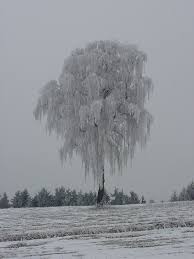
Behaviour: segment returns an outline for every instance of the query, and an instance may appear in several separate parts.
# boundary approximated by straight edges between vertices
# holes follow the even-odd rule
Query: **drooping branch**
[[[150,133],[150,126],[152,122],[152,117],[145,109],[145,101],[149,96],[153,86],[151,79],[144,74],[143,68],[147,59],[145,54],[134,46],[112,41],[99,41],[88,44],[85,48],[76,50],[65,60],[62,72],[58,81],[50,81],[42,90],[34,113],[36,120],[46,116],[46,125],[49,132],[53,131],[62,138],[63,144],[60,150],[60,156],[62,160],[72,156],[74,152],[80,156],[87,172],[91,169],[96,177],[101,176],[101,169],[104,165],[105,161],[108,161],[113,172],[115,172],[117,164],[118,170],[122,170],[123,164],[127,164],[128,157],[133,157],[136,145],[145,146]]]

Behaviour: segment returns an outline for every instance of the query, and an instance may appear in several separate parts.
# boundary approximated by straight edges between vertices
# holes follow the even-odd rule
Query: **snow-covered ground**
[[[143,205],[112,206],[101,209],[97,209],[94,207],[60,207],[42,208],[10,209],[0,210],[0,258],[19,258],[23,257],[40,258],[153,258],[185,258],[194,259],[194,202],[179,202],[177,203],[166,203]]]

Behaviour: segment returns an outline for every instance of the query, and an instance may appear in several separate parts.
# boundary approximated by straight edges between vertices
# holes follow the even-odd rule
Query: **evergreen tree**
[[[29,207],[31,202],[31,198],[29,193],[27,189],[25,189],[21,192],[20,196],[21,194],[21,199],[22,207]]]
[[[43,188],[36,194],[31,198],[31,197],[27,189],[25,189],[22,191],[17,191],[11,201],[14,208],[29,207],[39,207],[62,206],[91,206],[96,204],[97,194],[91,191],[87,193],[87,192],[83,193],[82,191],[76,192],[76,190],[66,189],[62,186],[55,189],[55,193],[54,195]],[[119,191],[118,188],[115,188],[113,194],[111,194],[111,200],[109,195],[106,190],[104,190],[103,203],[110,203],[114,205],[119,205],[135,203],[140,203],[138,196],[135,192],[131,192],[129,196],[122,191]],[[5,207],[9,207],[9,201],[5,192],[3,198],[0,198],[0,208]],[[141,202],[146,201],[142,195]]]
[[[83,205],[86,206],[93,205],[91,203],[91,199],[89,198],[91,198],[89,194],[88,193],[84,193],[82,197],[83,197]]]
[[[136,204],[140,203],[140,201],[137,194],[133,191],[131,191],[130,194],[131,195],[130,199],[130,203],[132,204]]]
[[[70,199],[70,205],[72,206],[76,206],[77,204],[77,194],[75,190],[73,190],[72,192],[71,190]]]
[[[194,200],[194,183],[192,180],[191,185],[190,183],[187,187],[187,191],[188,199],[190,200]]]
[[[39,205],[38,195],[37,194],[32,198],[31,203],[31,207],[38,207]]]
[[[3,208],[9,208],[9,202],[6,192],[4,192],[3,196],[0,200],[0,206],[1,210]]]
[[[80,206],[84,206],[83,196],[84,196],[82,191],[79,191],[77,195],[77,205]]]
[[[112,199],[111,204],[116,205],[120,205],[125,204],[125,197],[123,191],[124,190],[120,191],[119,192],[118,188],[115,188],[114,191],[115,192],[111,195],[112,197]]]
[[[194,181],[193,181],[189,184],[188,184],[186,188],[184,186],[183,188],[179,194],[178,196],[176,192],[172,192],[174,193],[171,195],[170,201],[179,201],[177,200],[181,201],[194,200]]]
[[[171,196],[170,201],[175,202],[173,201],[178,201],[179,200],[178,197],[177,192],[175,190]]]
[[[175,192],[172,194],[171,201],[176,201],[180,200],[181,201],[185,201],[190,199],[189,195],[186,189],[187,188],[183,188],[178,197],[177,198],[177,193]]]
[[[72,205],[70,204],[71,198],[71,190],[68,188],[65,193],[65,204],[63,205],[68,206]]]
[[[96,193],[90,191],[89,193],[84,192],[86,193],[79,192],[77,196],[78,196],[77,199],[77,204],[81,206],[88,206],[95,205],[96,203]]]
[[[53,195],[44,188],[43,187],[37,195],[38,207],[45,207],[54,206],[54,199]]]
[[[103,200],[104,204],[106,204],[110,203],[110,197],[106,190],[107,189],[104,189],[104,193]],[[93,198],[96,199],[96,197]]]
[[[55,191],[55,197],[54,195],[55,199],[55,206],[65,206],[66,204],[66,191],[64,187],[58,187],[60,188],[56,188]]]
[[[22,201],[21,192],[19,191],[17,191],[14,196],[12,200],[11,200],[12,202],[12,206],[15,208],[21,208],[22,206]]]
[[[144,204],[146,203],[146,201],[143,195],[142,195],[141,199],[141,203]]]

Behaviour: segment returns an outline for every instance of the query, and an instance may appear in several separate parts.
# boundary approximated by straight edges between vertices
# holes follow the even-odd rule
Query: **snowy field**
[[[101,209],[97,209],[94,207],[60,207],[42,208],[10,209],[0,210],[0,258],[20,258],[24,257],[39,258],[139,258],[175,258],[194,259],[194,202],[180,202],[178,203],[166,203],[143,205],[112,206]]]

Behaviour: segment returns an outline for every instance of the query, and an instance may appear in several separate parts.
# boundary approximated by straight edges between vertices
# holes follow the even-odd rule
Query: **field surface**
[[[194,258],[194,202],[179,202],[175,203],[166,203],[142,205],[134,205],[112,206],[99,209],[92,207],[62,207],[40,208],[12,209],[8,209],[0,210],[0,258],[106,258],[150,258],[154,259],[163,258],[189,259]]]

